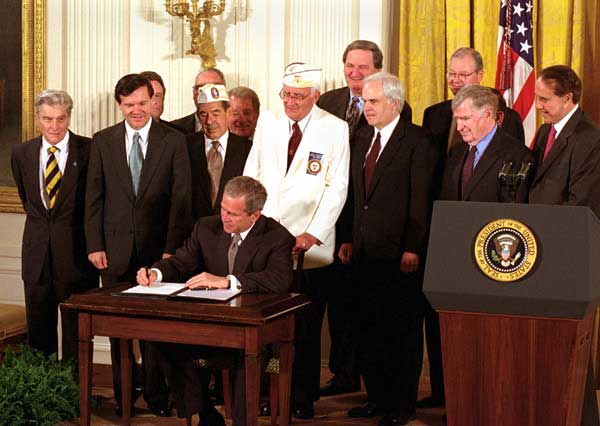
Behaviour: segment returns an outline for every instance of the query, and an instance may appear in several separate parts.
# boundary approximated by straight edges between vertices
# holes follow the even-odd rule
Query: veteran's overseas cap
[[[199,104],[201,104],[222,101],[226,101],[229,102],[229,98],[225,86],[221,84],[205,84],[199,88],[197,102]]]
[[[319,86],[321,81],[321,69],[319,67],[301,62],[293,62],[286,66],[284,70],[283,84],[290,87],[299,88],[307,88]]]

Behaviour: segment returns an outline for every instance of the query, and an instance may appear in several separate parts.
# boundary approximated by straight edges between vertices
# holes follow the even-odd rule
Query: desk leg
[[[280,360],[279,369],[279,417],[278,426],[288,426],[290,417],[291,397],[291,382],[293,359],[293,341],[283,341],[279,343]]]
[[[80,402],[80,426],[90,426],[90,409],[91,387],[92,368],[93,346],[91,331],[91,318],[89,314],[83,313],[78,313],[78,351]]]
[[[132,360],[130,350],[131,340],[122,338],[119,341],[120,348],[121,376],[121,393],[122,423],[125,426],[130,426],[131,408],[132,373]]]
[[[258,331],[254,329],[250,330],[246,329],[246,334],[245,357],[244,361],[245,365],[245,383],[246,413],[246,426],[257,426],[259,403],[260,375],[260,356]]]

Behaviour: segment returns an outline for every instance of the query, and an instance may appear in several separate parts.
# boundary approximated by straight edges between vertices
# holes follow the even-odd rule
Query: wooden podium
[[[597,423],[597,408],[592,420],[581,420],[592,337],[594,311],[600,295],[600,222],[587,207],[552,206],[459,202],[436,202],[432,222],[424,285],[425,294],[440,317],[447,418],[449,426],[589,426]],[[514,222],[522,224],[531,231],[536,243],[532,268],[516,281],[502,283],[486,263],[481,269],[483,246],[498,261],[502,242],[510,247],[510,232],[505,232]],[[515,264],[523,260],[521,255],[509,253],[506,249],[506,266],[516,257]]]

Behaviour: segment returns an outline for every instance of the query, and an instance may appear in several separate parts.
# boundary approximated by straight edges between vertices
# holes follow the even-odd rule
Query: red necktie
[[[465,191],[466,186],[472,174],[474,167],[474,162],[477,149],[475,146],[470,147],[470,148],[464,163],[461,176],[461,198]]]
[[[551,148],[555,141],[556,135],[556,130],[554,126],[552,125],[550,130],[548,136],[545,149],[544,152],[542,162],[545,161],[546,158]]]
[[[381,139],[380,132],[377,132],[377,135],[369,153],[366,158],[364,166],[364,174],[365,192],[365,196],[369,191],[370,187],[373,173],[377,162],[377,159],[381,150]]]
[[[286,172],[289,168],[302,138],[302,132],[301,132],[297,122],[294,122],[292,127],[293,131],[288,144],[288,154],[287,165]]]

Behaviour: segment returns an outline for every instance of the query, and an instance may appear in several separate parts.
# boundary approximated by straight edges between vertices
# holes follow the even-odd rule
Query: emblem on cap
[[[488,223],[483,227],[475,238],[474,253],[477,266],[487,277],[500,282],[513,282],[525,277],[531,270],[535,264],[537,256],[537,242],[533,233],[525,224],[513,219],[499,219]]]

